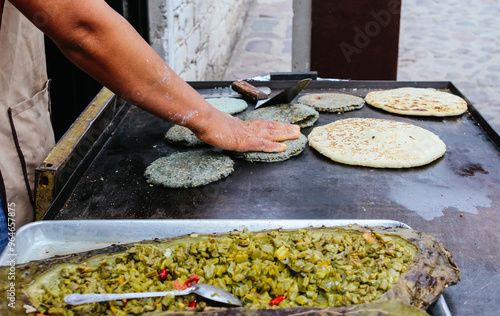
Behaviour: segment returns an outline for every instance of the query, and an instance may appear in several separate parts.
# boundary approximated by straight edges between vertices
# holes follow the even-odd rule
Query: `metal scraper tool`
[[[283,104],[290,103],[309,83],[313,79],[304,79],[284,90],[280,93],[270,99],[269,99],[261,93],[259,93],[259,89],[243,81],[234,82],[231,87],[236,91],[257,101],[255,108],[256,109],[260,107],[269,106],[279,104]]]

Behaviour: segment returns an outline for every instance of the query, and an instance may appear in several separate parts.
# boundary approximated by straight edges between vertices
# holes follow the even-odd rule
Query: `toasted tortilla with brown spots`
[[[451,116],[463,114],[467,109],[467,104],[465,100],[453,94],[432,89],[422,88],[399,88],[397,89],[370,92],[366,95],[365,100],[368,104],[392,113],[407,115],[424,116]]]
[[[443,156],[446,150],[446,145],[438,136],[427,130],[411,124],[388,120],[368,118],[354,118],[341,120],[325,125],[314,128],[309,135],[309,145],[325,156],[337,162],[346,164],[380,168],[405,168],[425,165]]]

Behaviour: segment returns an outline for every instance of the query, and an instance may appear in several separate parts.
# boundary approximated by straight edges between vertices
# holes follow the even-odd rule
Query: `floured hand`
[[[195,132],[198,138],[206,143],[226,150],[239,151],[253,151],[276,152],[281,152],[286,150],[286,145],[277,142],[293,139],[297,139],[300,135],[300,127],[297,125],[261,120],[243,121],[237,118],[224,113],[218,113],[214,119],[207,121],[202,132]]]

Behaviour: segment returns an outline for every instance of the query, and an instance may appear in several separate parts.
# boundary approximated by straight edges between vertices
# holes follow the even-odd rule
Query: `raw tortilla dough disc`
[[[169,129],[165,135],[165,139],[170,143],[175,145],[179,145],[191,147],[198,147],[208,145],[201,141],[191,130],[186,127],[178,125],[175,125]]]
[[[283,152],[276,153],[258,152],[233,152],[233,155],[237,158],[242,158],[248,161],[257,162],[278,162],[286,160],[294,156],[298,155],[304,150],[307,143],[307,139],[302,133],[298,139],[284,141],[283,143],[287,145],[287,149]]]
[[[233,115],[241,112],[247,109],[248,105],[246,101],[241,99],[223,97],[221,98],[208,98],[205,100],[219,110]]]
[[[188,188],[202,186],[226,177],[230,175],[234,170],[234,161],[228,156],[221,153],[210,151],[200,151],[178,152],[155,160],[151,165],[147,167],[144,175],[147,179],[147,182],[156,185],[164,186],[170,188]]]
[[[458,96],[448,93],[429,88],[400,88],[396,89],[370,92],[366,95],[365,100],[368,104],[392,113],[407,115],[424,116],[451,116],[463,114],[467,109],[467,105],[466,101]]]
[[[280,104],[276,105],[263,107],[249,113],[245,118],[246,121],[257,119],[262,119],[286,123],[296,124],[303,128],[311,126],[316,122],[319,116],[318,112],[310,107],[302,104]]]
[[[346,94],[334,93],[319,93],[315,94],[310,94],[302,96],[298,100],[299,103],[311,106],[318,111],[333,112],[341,113],[346,111],[357,110],[362,108],[365,102],[362,98]]]
[[[443,156],[446,150],[446,145],[438,136],[427,130],[411,124],[388,120],[368,118],[354,118],[341,120],[322,126],[314,128],[308,137],[309,145],[325,156],[337,162],[346,164],[380,168],[405,168],[425,165]]]

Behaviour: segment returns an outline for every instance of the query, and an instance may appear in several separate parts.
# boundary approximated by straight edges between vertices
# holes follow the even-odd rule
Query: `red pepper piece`
[[[50,316],[45,314],[39,313],[37,313],[37,316]]]
[[[187,288],[185,284],[178,280],[175,280],[172,285],[175,290],[177,290],[181,291]]]
[[[185,289],[198,283],[199,279],[199,276],[196,274],[194,274],[190,277],[183,283],[178,280],[175,280],[172,285],[175,290],[179,290],[180,291]]]
[[[197,303],[196,297],[193,302],[190,303],[188,307],[191,308],[195,308]]]
[[[166,269],[164,269],[160,271],[158,275],[161,281],[164,281],[167,277],[169,274],[168,270]]]
[[[280,295],[274,298],[274,299],[270,301],[269,305],[272,306],[278,305],[282,300],[283,302],[284,296],[285,295]]]
[[[200,278],[199,277],[197,274],[193,274],[192,276],[187,279],[184,283],[186,287],[189,287],[194,285],[197,284]]]

